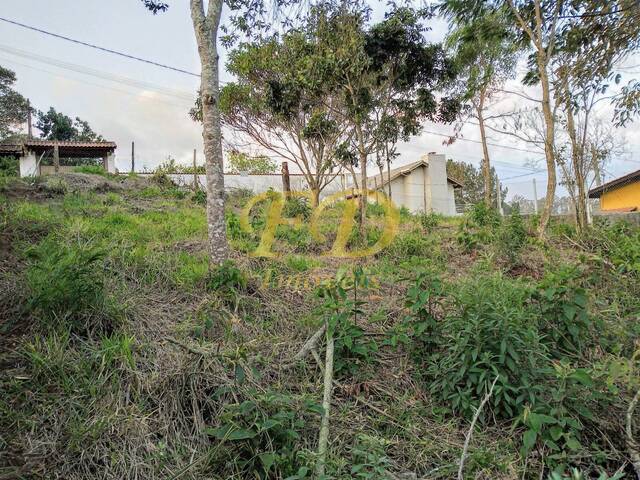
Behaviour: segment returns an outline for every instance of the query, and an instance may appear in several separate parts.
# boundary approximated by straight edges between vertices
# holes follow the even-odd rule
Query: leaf
[[[221,440],[240,440],[249,439],[254,437],[258,434],[255,431],[243,429],[234,429],[234,425],[225,425],[214,429],[210,428],[206,428],[205,431],[206,434],[211,435]]]
[[[528,430],[524,433],[523,438],[523,446],[526,452],[532,451],[531,450],[535,444],[537,439],[537,433],[533,430]]]
[[[265,472],[268,472],[275,462],[276,458],[276,455],[272,452],[268,452],[266,453],[262,453],[258,455],[261,462],[264,468]]]
[[[239,364],[236,364],[235,369],[235,375],[236,381],[240,384],[244,383],[245,377],[245,371],[243,367]]]
[[[573,437],[569,437],[566,441],[566,444],[568,448],[574,451],[580,450],[583,448],[581,444],[578,440]]]
[[[563,434],[563,430],[560,426],[554,425],[549,429],[549,433],[551,437],[554,441],[558,441],[562,435]]]
[[[264,430],[268,430],[276,426],[281,425],[281,423],[274,419],[270,418],[261,423],[260,427]]]
[[[564,315],[569,321],[573,320],[576,314],[576,310],[577,310],[575,305],[566,304],[562,306],[562,308]]]
[[[588,387],[593,385],[593,381],[591,377],[586,370],[582,369],[576,369],[569,377]]]

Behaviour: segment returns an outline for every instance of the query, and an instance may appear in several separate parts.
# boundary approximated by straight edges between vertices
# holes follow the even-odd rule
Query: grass
[[[131,191],[102,193],[63,193],[48,199],[15,200],[8,182],[0,204],[0,224],[6,253],[0,256],[0,308],[14,313],[3,334],[11,347],[0,352],[0,476],[32,478],[170,478],[183,471],[182,478],[285,478],[313,465],[319,419],[316,405],[321,399],[322,372],[311,356],[289,371],[281,369],[319,325],[318,299],[305,279],[333,277],[339,269],[361,264],[374,280],[363,294],[357,325],[365,339],[378,347],[361,355],[357,369],[341,377],[335,391],[328,470],[335,479],[353,478],[350,470],[368,458],[398,472],[415,472],[419,478],[446,479],[454,477],[468,422],[428,392],[409,348],[391,348],[389,340],[410,313],[405,300],[418,271],[433,271],[446,278],[453,288],[500,277],[531,289],[545,273],[558,271],[562,265],[582,265],[593,298],[591,309],[603,323],[600,346],[588,351],[589,366],[601,370],[617,393],[609,412],[602,413],[601,427],[617,448],[598,443],[602,456],[574,460],[580,467],[612,471],[624,462],[618,422],[638,375],[628,364],[640,334],[637,319],[639,287],[631,265],[612,270],[591,254],[579,256],[563,237],[567,230],[559,226],[546,244],[527,242],[519,258],[500,261],[501,249],[494,247],[490,229],[470,250],[456,240],[461,229],[471,229],[458,218],[401,214],[400,232],[389,247],[374,256],[354,261],[323,256],[333,240],[342,205],[324,213],[321,227],[328,241],[319,247],[306,228],[279,227],[273,250],[282,254],[274,259],[250,258],[246,253],[256,247],[263,224],[257,212],[253,221],[257,233],[241,232],[236,218],[248,197],[245,192],[229,198],[227,220],[234,262],[213,276],[207,268],[205,207],[168,187],[150,186]],[[466,470],[468,478],[491,479],[539,478],[541,458],[535,454],[520,456],[522,428],[490,421],[475,431]],[[231,425],[252,438],[223,439],[210,432]],[[610,233],[587,247],[601,256],[617,235]],[[371,228],[366,239],[353,238],[351,246],[374,243],[376,228]],[[372,223],[380,222],[379,209],[373,204],[368,212]],[[304,204],[289,205],[294,214],[308,215]],[[624,365],[614,377],[611,365]],[[616,249],[617,263],[625,256]]]

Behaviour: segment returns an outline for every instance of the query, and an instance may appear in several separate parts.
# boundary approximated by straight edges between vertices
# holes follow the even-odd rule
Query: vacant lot
[[[330,315],[337,315],[334,395],[327,471],[331,478],[455,478],[466,435],[474,412],[497,378],[471,439],[464,478],[493,479],[539,478],[577,468],[588,478],[624,472],[632,479],[626,426],[635,432],[640,422],[627,408],[638,387],[640,335],[640,232],[624,225],[601,225],[579,238],[568,225],[554,225],[546,242],[530,236],[531,222],[516,215],[504,220],[479,207],[463,218],[447,219],[433,215],[413,216],[401,211],[400,231],[389,247],[372,257],[352,261],[327,257],[340,214],[340,204],[324,217],[325,244],[317,244],[306,227],[277,229],[274,259],[250,258],[264,223],[263,208],[253,213],[254,235],[241,230],[237,213],[249,197],[241,192],[230,198],[226,222],[235,260],[209,273],[206,252],[206,228],[202,196],[159,182],[80,182],[51,178],[38,186],[3,178],[0,193],[0,478],[312,478],[321,409],[324,343],[298,362],[291,359]],[[351,249],[374,243],[380,235],[383,209],[370,205],[370,227],[362,237],[355,232],[349,242]],[[286,215],[308,217],[311,209],[304,202],[292,201],[285,206]],[[343,296],[331,297],[327,281],[338,275]]]

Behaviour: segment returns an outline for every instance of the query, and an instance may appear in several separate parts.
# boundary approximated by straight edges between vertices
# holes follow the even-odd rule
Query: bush
[[[480,227],[496,227],[500,224],[501,218],[497,211],[483,202],[481,202],[474,205],[467,213],[467,217],[476,225]]]
[[[106,303],[102,262],[103,252],[91,246],[69,246],[46,242],[35,252],[37,259],[29,269],[27,276],[30,289],[29,309],[37,313],[43,320],[63,322],[68,320],[76,327],[80,326],[90,317],[98,315],[104,311]]]
[[[201,189],[199,189],[195,191],[191,197],[192,202],[201,205],[206,205],[206,191]]]
[[[282,214],[282,218],[294,218],[300,216],[302,219],[307,220],[310,218],[312,211],[311,207],[307,198],[291,197],[286,200],[283,207]]]
[[[0,157],[0,176],[5,176],[10,177],[19,176],[19,160],[14,157],[8,157]]]
[[[510,215],[501,226],[496,235],[495,240],[498,252],[511,265],[517,263],[522,249],[526,245],[528,233],[522,216],[520,215],[519,208],[515,207]]]
[[[97,165],[86,165],[82,166],[77,166],[73,168],[73,172],[80,173],[99,175],[105,176],[108,175],[104,167]]]
[[[440,224],[444,218],[443,215],[436,213],[433,212],[429,213],[424,213],[420,214],[418,218],[423,228],[428,232],[430,232],[436,228]]]
[[[234,305],[234,310],[237,310],[240,293],[246,290],[248,282],[246,275],[237,267],[234,262],[230,260],[226,260],[212,271],[209,276],[208,283],[208,289],[215,291],[225,300]]]

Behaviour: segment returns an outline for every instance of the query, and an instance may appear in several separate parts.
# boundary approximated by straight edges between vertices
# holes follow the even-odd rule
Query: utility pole
[[[194,149],[193,152],[193,185],[194,191],[197,191],[199,188],[198,176],[197,172],[196,153],[196,149]]]
[[[32,112],[30,102],[30,100],[27,100],[28,109],[27,116],[28,140],[33,138],[32,131]]]
[[[536,180],[537,179],[533,178],[533,185],[534,205],[534,211],[537,215],[538,211],[538,200],[537,191]]]
[[[131,146],[131,173],[134,173],[135,171],[135,146],[134,141],[132,141]]]
[[[504,216],[504,212],[502,204],[501,193],[501,186],[499,180],[497,180],[497,194],[496,192],[498,206],[498,210],[501,216]]]

